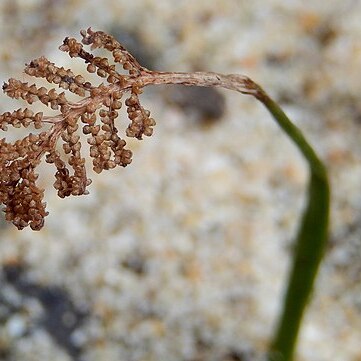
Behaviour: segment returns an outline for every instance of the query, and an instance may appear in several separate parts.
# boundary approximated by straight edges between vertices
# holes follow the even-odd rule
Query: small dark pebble
[[[166,100],[172,105],[174,105],[180,108],[187,114],[191,113],[195,114],[195,118],[203,125],[209,124],[221,119],[225,112],[226,104],[224,95],[219,91],[217,89],[205,87],[188,86],[178,85],[167,86],[166,93]]]
[[[140,35],[139,31],[135,30],[128,29],[118,25],[110,28],[108,32],[130,52],[138,61],[141,65],[149,69],[153,70],[157,68],[157,57],[155,53],[145,44]]]
[[[22,263],[10,263],[3,265],[2,270],[4,280],[13,287],[20,294],[25,298],[29,297],[37,299],[42,305],[44,309],[43,316],[39,323],[40,328],[42,326],[59,346],[65,350],[74,361],[79,361],[81,356],[82,348],[73,343],[71,336],[74,331],[82,325],[88,316],[88,312],[85,308],[75,304],[66,290],[58,286],[49,286],[38,284],[33,281],[28,279],[27,274],[27,269]]]

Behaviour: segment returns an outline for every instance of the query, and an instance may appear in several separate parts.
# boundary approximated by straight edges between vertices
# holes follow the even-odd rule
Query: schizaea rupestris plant
[[[30,105],[35,102],[41,102],[57,113],[53,115],[47,115],[40,112],[34,113],[30,108],[21,108],[12,112],[6,112],[0,115],[0,129],[7,132],[9,126],[17,128],[30,126],[38,130],[10,144],[5,138],[0,140],[0,201],[4,206],[5,215],[19,230],[29,226],[34,230],[40,230],[48,213],[43,198],[45,191],[38,186],[36,169],[42,160],[56,166],[54,187],[61,198],[87,194],[91,180],[87,177],[85,165],[86,159],[82,151],[82,139],[86,138],[89,148],[88,156],[92,159],[93,170],[97,173],[120,166],[125,167],[132,162],[132,151],[126,148],[126,137],[141,138],[152,135],[155,121],[141,104],[139,97],[144,87],[149,85],[176,84],[214,87],[221,87],[253,96],[264,105],[284,132],[295,144],[306,160],[309,170],[308,198],[298,231],[283,309],[269,351],[268,360],[292,361],[303,313],[309,299],[319,265],[323,255],[327,239],[330,193],[326,168],[301,132],[290,120],[277,103],[272,100],[261,87],[246,76],[234,74],[226,75],[210,72],[185,73],[152,71],[144,67],[113,37],[101,31],[94,31],[90,29],[81,31],[82,41],[66,37],[59,49],[85,62],[87,72],[95,74],[104,81],[96,86],[81,75],[74,74],[72,70],[57,66],[43,56],[26,64],[25,73],[33,77],[46,79],[50,88],[42,87],[12,78],[2,86],[5,94],[16,99],[22,99]],[[117,126],[117,119],[124,97],[129,121],[124,135]],[[96,56],[85,50],[83,46],[89,46],[91,51],[97,48],[109,50],[109,57]],[[79,97],[79,101],[69,101],[68,93],[74,93]],[[60,88],[61,93],[53,87]]]

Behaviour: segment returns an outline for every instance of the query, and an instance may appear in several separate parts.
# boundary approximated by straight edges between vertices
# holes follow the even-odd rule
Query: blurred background
[[[95,175],[88,164],[93,183],[88,196],[59,199],[53,187],[55,169],[45,163],[40,176],[50,214],[41,232],[20,231],[0,218],[0,360],[106,361],[250,361],[262,359],[278,315],[294,235],[303,205],[307,173],[305,165],[297,151],[262,107],[252,98],[227,91],[170,86],[145,90],[142,100],[157,122],[153,136],[142,141],[127,141],[135,155],[131,166]],[[308,137],[328,166],[333,190],[330,240],[311,304],[302,327],[297,357],[298,361],[361,361],[361,249],[360,136],[361,2],[356,0],[304,1],[216,0],[212,1],[118,0],[0,0],[0,83],[12,77],[33,83],[23,72],[24,64],[42,55],[58,65],[86,74],[83,64],[57,49],[66,36],[78,36],[79,30],[88,27],[110,33],[126,46],[145,67],[157,70],[190,71],[209,71],[246,74],[259,83],[273,96]],[[2,95],[0,102],[0,113],[27,106]],[[3,135],[10,139],[22,136],[11,131]],[[127,124],[125,111],[118,120]]]

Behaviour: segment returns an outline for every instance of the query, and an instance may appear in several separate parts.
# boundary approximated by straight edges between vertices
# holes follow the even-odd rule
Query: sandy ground
[[[303,160],[263,108],[251,98],[225,91],[209,92],[161,87],[145,91],[143,102],[157,121],[155,135],[140,142],[129,141],[135,158],[129,167],[95,175],[88,169],[93,182],[89,196],[60,200],[52,187],[54,170],[48,164],[41,169],[41,181],[45,189],[49,213],[42,232],[20,231],[1,220],[0,257],[0,360],[11,360],[204,361],[261,360],[270,339],[280,304],[292,242],[303,201],[307,173]],[[132,1],[2,0],[0,4],[0,82],[12,77],[30,82],[22,72],[23,64],[43,54],[60,65],[84,72],[82,63],[69,59],[57,49],[63,38],[89,26],[110,32],[128,45],[147,67],[163,70],[186,71],[202,70],[246,74],[264,86],[308,137],[328,166],[333,190],[330,241],[311,304],[301,331],[297,361],[361,361],[361,248],[360,137],[361,111],[359,74],[361,66],[361,1],[244,1],[232,0],[196,1]],[[3,96],[0,102],[0,113],[26,106]],[[127,122],[124,113],[119,121]]]

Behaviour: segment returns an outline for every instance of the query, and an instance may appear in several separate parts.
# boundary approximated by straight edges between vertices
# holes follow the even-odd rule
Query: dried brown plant
[[[66,37],[59,49],[68,53],[70,57],[82,58],[87,65],[86,70],[90,73],[95,73],[105,81],[95,86],[81,75],[74,74],[72,70],[57,66],[43,56],[30,62],[25,68],[25,74],[42,79],[82,98],[76,102],[69,101],[65,92],[58,93],[54,88],[49,89],[17,80],[13,78],[3,85],[3,91],[11,98],[22,99],[29,104],[39,101],[54,110],[59,111],[57,115],[48,116],[40,112],[35,113],[28,108],[3,113],[0,117],[0,129],[6,131],[10,125],[16,128],[32,126],[37,130],[49,125],[37,134],[31,133],[22,139],[9,144],[5,138],[0,140],[0,202],[5,205],[6,220],[11,221],[19,229],[29,226],[34,230],[39,230],[43,227],[47,204],[43,203],[44,190],[39,188],[36,183],[38,176],[36,168],[43,158],[56,167],[54,187],[61,198],[73,195],[88,194],[87,188],[91,182],[86,173],[85,160],[81,154],[81,143],[80,130],[87,138],[93,165],[93,170],[97,173],[120,166],[125,167],[132,162],[132,151],[126,148],[124,137],[120,135],[115,122],[125,93],[129,94],[125,101],[130,122],[126,130],[126,136],[139,139],[152,135],[155,122],[150,116],[150,112],[141,105],[139,97],[145,85],[165,83],[205,86],[218,86],[256,95],[260,95],[260,89],[248,78],[237,75],[224,75],[213,73],[184,73],[151,71],[141,66],[135,58],[113,37],[101,31],[94,31],[90,29],[81,31],[82,41]],[[103,48],[109,51],[112,59],[93,55],[84,49],[84,44],[92,49]],[[62,143],[63,153],[57,150],[58,142]],[[117,70],[120,64],[123,70]]]
[[[152,71],[142,67],[134,57],[110,35],[100,31],[95,32],[90,29],[81,31],[82,43],[72,38],[66,38],[60,48],[71,56],[83,59],[87,65],[87,71],[105,79],[105,83],[95,86],[80,75],[76,75],[69,69],[59,68],[44,57],[32,61],[25,67],[25,73],[31,76],[43,78],[48,82],[79,96],[80,100],[76,102],[69,101],[64,92],[59,93],[55,90],[28,84],[12,78],[3,87],[4,92],[12,98],[25,100],[29,105],[38,100],[59,113],[49,117],[40,112],[36,113],[27,108],[0,114],[0,128],[5,132],[9,125],[16,128],[32,126],[40,130],[38,134],[31,133],[24,138],[9,144],[5,138],[0,140],[0,200],[5,206],[6,219],[20,229],[29,225],[34,230],[41,230],[47,214],[43,200],[44,191],[37,186],[36,168],[44,156],[47,163],[53,163],[56,169],[54,186],[61,198],[72,195],[88,194],[87,187],[91,182],[86,174],[85,161],[80,152],[82,146],[79,125],[89,144],[89,152],[93,162],[93,169],[97,173],[120,166],[126,167],[132,160],[132,152],[125,148],[126,142],[119,134],[115,121],[122,105],[121,100],[124,94],[128,93],[125,103],[130,121],[125,136],[139,138],[152,135],[155,122],[148,111],[140,103],[139,96],[146,85],[175,84],[221,87],[254,96],[265,106],[282,129],[300,150],[309,166],[308,198],[298,232],[284,305],[274,337],[269,350],[268,360],[292,360],[303,314],[311,293],[318,268],[326,247],[330,197],[327,170],[300,130],[291,121],[278,105],[255,83],[247,77],[233,74],[227,75],[208,72],[189,73]],[[112,53],[112,59],[95,56],[84,49],[83,45],[90,45],[90,49],[103,48]],[[62,142],[63,152],[57,150],[58,141]],[[124,70],[116,70],[120,64]],[[46,124],[48,129],[41,130]]]

